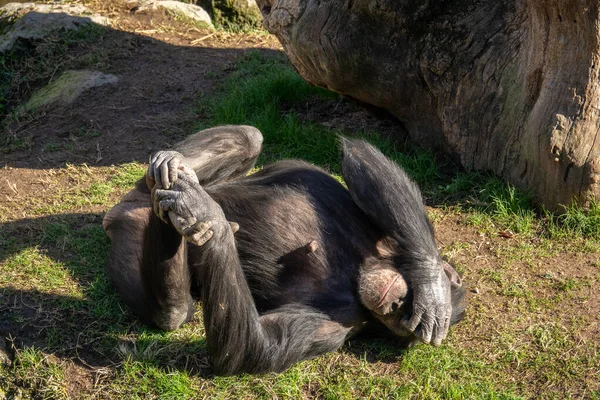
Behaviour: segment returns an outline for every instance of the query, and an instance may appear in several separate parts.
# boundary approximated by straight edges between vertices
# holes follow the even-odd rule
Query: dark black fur
[[[192,296],[202,301],[208,347],[216,373],[228,375],[243,372],[258,373],[284,370],[294,363],[339,348],[347,337],[361,329],[366,322],[374,323],[370,312],[362,306],[357,294],[357,278],[366,259],[380,256],[377,243],[395,243],[389,250],[397,267],[411,284],[425,278],[419,267],[419,260],[439,257],[430,224],[425,214],[419,190],[398,167],[365,142],[344,140],[343,172],[349,191],[319,168],[301,161],[281,161],[250,176],[245,176],[259,155],[262,137],[256,129],[248,127],[220,127],[200,132],[189,138],[175,149],[185,156],[183,162],[194,169],[203,188],[222,211],[206,217],[213,221],[214,236],[203,246],[188,244],[172,226],[161,221],[151,210],[150,191],[141,185],[106,215],[104,225],[113,243],[108,269],[113,281],[125,300],[144,321],[166,329],[174,329],[191,317],[194,307]],[[454,323],[462,317],[464,289],[455,285],[452,292]],[[306,251],[306,245],[312,241],[319,243],[315,251]],[[237,222],[241,228],[234,234],[227,221]]]

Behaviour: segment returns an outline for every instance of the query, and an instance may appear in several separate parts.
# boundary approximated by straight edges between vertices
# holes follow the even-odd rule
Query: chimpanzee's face
[[[386,314],[381,314],[372,309],[373,316],[397,336],[404,337],[414,336],[413,333],[404,328],[401,321],[405,316],[410,314],[410,309],[411,299],[406,297],[397,301],[401,304]]]
[[[381,259],[369,263],[362,272],[359,283],[359,293],[362,304],[371,311],[372,316],[384,325],[396,335],[405,339],[408,346],[419,342],[416,336],[405,328],[401,321],[406,316],[410,316],[412,312],[412,292],[403,276],[398,271],[399,267],[394,265],[390,259]],[[440,265],[450,282],[452,292],[463,290],[460,277],[451,265],[442,261]]]
[[[359,293],[362,304],[371,311],[373,317],[381,322],[396,335],[404,337],[412,336],[412,333],[407,330],[402,326],[401,321],[404,316],[410,313],[412,301],[407,284],[404,278],[393,264],[391,260],[378,260],[377,262],[371,263],[363,271],[360,278],[359,287]]]

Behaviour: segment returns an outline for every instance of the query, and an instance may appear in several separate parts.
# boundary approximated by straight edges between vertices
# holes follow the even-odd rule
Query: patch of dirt
[[[317,97],[313,97],[301,106],[296,106],[292,110],[295,114],[307,121],[319,124],[327,128],[339,130],[352,133],[361,132],[375,132],[384,137],[390,137],[399,142],[409,140],[408,134],[404,126],[401,122],[385,111],[347,97],[343,97],[338,100],[325,99]],[[285,113],[286,109],[281,111]]]
[[[87,393],[91,392],[94,386],[94,373],[75,364],[76,363],[69,362],[64,366],[65,376],[67,381],[68,395],[72,398],[76,398],[80,397],[82,393]]]
[[[113,16],[112,25],[100,42],[83,50],[91,57],[102,57],[106,59],[102,72],[114,74],[119,78],[119,83],[87,91],[71,107],[50,107],[29,120],[11,123],[6,134],[26,141],[27,148],[2,155],[2,164],[19,168],[48,168],[62,166],[66,163],[94,165],[107,165],[135,160],[143,162],[150,152],[169,143],[173,143],[190,134],[203,115],[194,114],[194,107],[199,95],[210,93],[241,56],[252,50],[275,54],[280,50],[275,37],[264,34],[236,35],[191,27],[162,11],[143,14],[132,14],[122,6],[110,8],[108,14]],[[11,176],[19,180],[14,170]]]
[[[523,239],[517,235],[507,239],[500,231],[493,235],[477,232],[473,227],[466,224],[459,215],[451,215],[436,225],[436,236],[442,248],[449,253],[449,258],[463,268],[461,272],[468,292],[467,299],[469,307],[467,320],[458,329],[466,345],[483,346],[485,342],[471,342],[472,340],[486,338],[491,341],[497,333],[498,326],[506,325],[508,316],[516,312],[518,317],[512,317],[510,323],[516,322],[514,327],[524,332],[533,325],[560,321],[564,326],[577,327],[572,336],[583,343],[594,342],[600,333],[600,324],[595,316],[600,315],[600,299],[595,288],[600,276],[600,268],[597,251],[573,251],[568,246],[554,245],[545,248],[538,239]],[[531,307],[534,311],[539,301],[539,311],[523,313],[518,311],[520,307]],[[585,239],[578,243],[570,243],[585,248]],[[476,338],[472,334],[472,328],[478,327]],[[494,272],[500,273],[502,279],[494,277]]]
[[[2,177],[0,184],[0,191],[3,195],[4,199],[0,200],[0,202],[17,200],[25,198],[33,194],[39,194],[40,190],[45,184],[47,177],[47,172],[42,170],[26,169],[18,169],[10,167],[5,167],[0,170],[0,177]]]

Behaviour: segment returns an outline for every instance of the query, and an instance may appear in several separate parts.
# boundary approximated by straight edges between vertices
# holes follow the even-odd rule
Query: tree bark
[[[491,170],[518,187],[530,191],[540,203],[554,210],[575,201],[585,203],[600,196],[600,117],[600,23],[598,0],[455,0],[432,2],[424,0],[258,0],[266,28],[278,37],[295,68],[308,82],[388,110],[403,122],[412,138],[420,145],[454,154],[467,169]]]

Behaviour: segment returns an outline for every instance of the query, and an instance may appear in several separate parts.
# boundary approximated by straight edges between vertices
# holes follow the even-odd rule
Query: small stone
[[[473,293],[478,294],[480,294],[480,291],[478,287],[476,287],[473,289]]]
[[[154,3],[154,7],[163,8],[174,12],[179,13],[184,16],[193,20],[205,23],[211,27],[213,26],[211,19],[208,13],[201,7],[194,4],[190,4],[172,0],[159,0]]]
[[[63,73],[58,79],[34,93],[29,101],[23,106],[22,111],[31,111],[53,104],[67,105],[73,102],[85,91],[92,88],[115,83],[119,81],[115,75],[107,74],[98,71],[84,70],[70,70]]]

